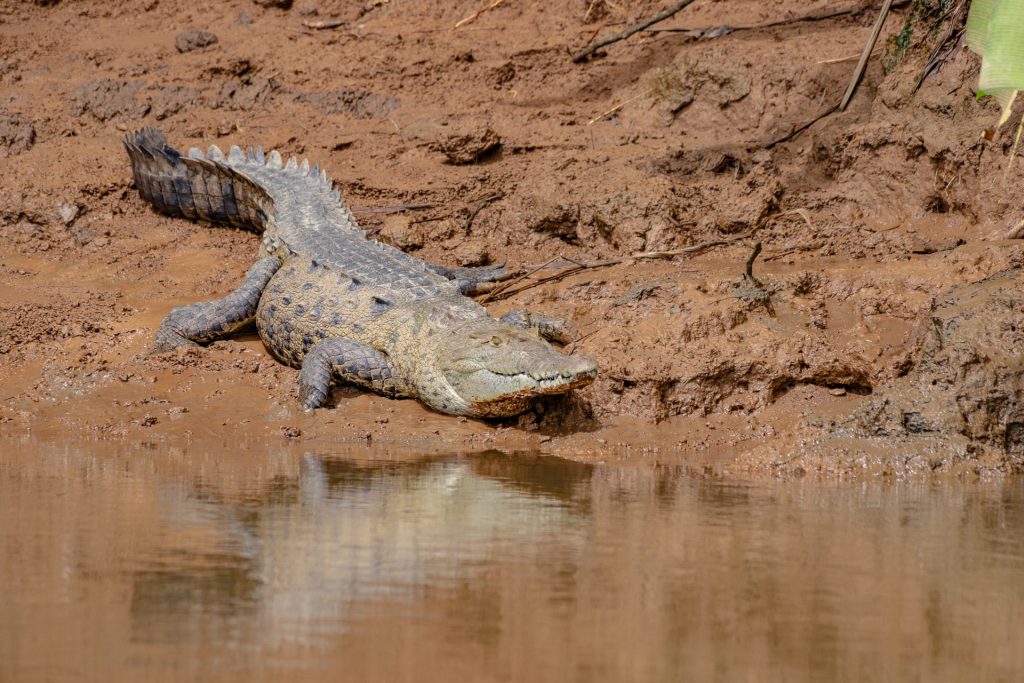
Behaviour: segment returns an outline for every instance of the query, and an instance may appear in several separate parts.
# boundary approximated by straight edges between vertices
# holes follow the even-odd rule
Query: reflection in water
[[[401,461],[346,455],[100,451],[0,443],[0,680],[218,679],[489,680],[867,679],[1019,680],[1024,670],[1018,635],[1024,625],[1024,485],[1019,480],[997,485],[855,484],[832,487],[804,482],[741,484],[689,478],[670,468],[591,466],[552,458],[494,453]]]

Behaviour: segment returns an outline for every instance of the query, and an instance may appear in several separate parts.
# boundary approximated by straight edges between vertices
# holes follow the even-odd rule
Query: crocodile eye
[[[502,341],[499,336],[496,335],[491,337],[490,342],[492,345],[496,346],[500,346],[502,342]]]

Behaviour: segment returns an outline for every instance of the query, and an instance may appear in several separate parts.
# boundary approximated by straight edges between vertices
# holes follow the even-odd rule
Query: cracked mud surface
[[[609,47],[587,64],[570,60],[600,26],[603,36],[658,11],[659,2],[502,5],[453,30],[479,3],[150,2],[0,4],[0,426],[6,434],[171,441],[230,431],[248,439],[318,444],[365,439],[433,451],[523,447],[587,459],[640,459],[689,463],[698,471],[752,473],[991,473],[1019,469],[1021,375],[1011,352],[1019,311],[998,302],[1021,294],[1024,241],[1004,238],[1023,217],[1020,163],[1002,183],[1012,135],[978,136],[995,118],[993,105],[973,100],[978,62],[964,49],[913,92],[930,45],[922,33],[903,59],[876,58],[848,111],[827,117],[788,142],[768,146],[842,96],[854,61],[828,61],[859,54],[874,17],[869,13],[696,40],[683,33],[646,33]],[[554,256],[590,262],[625,259],[488,304],[496,315],[519,306],[571,319],[579,333],[575,348],[599,360],[601,376],[593,386],[508,423],[467,421],[433,414],[414,401],[392,401],[340,387],[329,409],[303,414],[295,400],[296,372],[275,363],[252,333],[202,349],[149,357],[147,348],[159,320],[175,305],[221,296],[235,286],[256,253],[255,236],[159,216],[138,199],[120,142],[125,130],[158,126],[178,148],[259,144],[309,158],[329,169],[366,229],[423,259],[453,265],[539,266]],[[741,26],[832,8],[828,3],[743,2],[694,4],[663,27]],[[927,333],[958,292],[1001,321],[994,333],[962,337],[953,358]],[[725,243],[670,259],[628,260],[630,254]],[[979,301],[973,284],[1000,273],[1002,294]],[[892,12],[882,37],[899,34],[911,8]],[[753,269],[760,287],[743,276],[754,241],[765,247]],[[984,331],[989,318],[964,310],[967,327]]]

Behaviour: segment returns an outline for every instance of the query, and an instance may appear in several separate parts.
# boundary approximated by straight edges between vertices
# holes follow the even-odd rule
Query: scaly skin
[[[162,323],[157,335],[157,350],[223,338],[254,319],[266,347],[281,361],[300,369],[300,395],[306,408],[320,407],[326,400],[334,378],[392,397],[414,397],[440,412],[478,417],[509,416],[523,412],[537,395],[564,393],[593,382],[597,371],[595,361],[580,355],[564,356],[541,337],[564,341],[565,327],[550,317],[516,311],[496,321],[477,303],[463,294],[478,284],[504,276],[500,268],[450,269],[425,263],[394,248],[367,239],[325,173],[293,159],[285,164],[279,154],[233,148],[228,156],[213,146],[206,155],[193,148],[186,157],[169,147],[159,131],[145,129],[125,139],[139,193],[160,211],[176,216],[239,227],[262,233],[259,258],[237,290],[223,299],[176,308]]]

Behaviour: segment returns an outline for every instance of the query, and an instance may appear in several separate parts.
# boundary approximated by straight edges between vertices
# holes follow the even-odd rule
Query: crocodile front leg
[[[370,390],[390,398],[396,398],[408,396],[399,388],[388,356],[365,344],[345,338],[330,338],[315,344],[304,357],[299,378],[299,397],[304,407],[310,409],[321,407],[327,398],[332,378]]]
[[[268,282],[281,265],[279,257],[267,257],[257,261],[248,271],[242,284],[224,299],[197,303],[176,308],[162,321],[157,333],[154,351],[158,352],[170,350],[178,346],[210,342],[226,337],[254,319],[260,298]]]
[[[523,329],[534,329],[545,339],[563,344],[569,344],[573,339],[573,331],[570,323],[560,318],[539,313],[535,313],[520,309],[516,309],[506,313],[498,319],[502,322]]]

